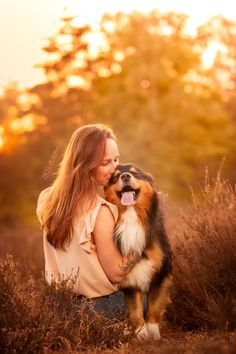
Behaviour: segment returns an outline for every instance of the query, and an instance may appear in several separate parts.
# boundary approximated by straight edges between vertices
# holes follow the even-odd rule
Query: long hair
[[[43,207],[41,218],[43,227],[46,231],[48,242],[57,249],[65,250],[65,246],[69,244],[71,240],[73,231],[73,223],[75,219],[91,208],[97,197],[97,193],[98,187],[94,177],[95,168],[100,164],[104,157],[106,146],[106,139],[109,138],[115,139],[113,132],[107,126],[100,124],[92,124],[83,126],[75,131],[70,140],[63,157],[58,170],[57,176],[50,189]]]

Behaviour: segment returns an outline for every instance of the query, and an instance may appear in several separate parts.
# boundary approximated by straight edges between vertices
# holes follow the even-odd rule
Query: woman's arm
[[[124,257],[120,252],[116,246],[113,239],[113,233],[115,225],[115,221],[113,216],[110,210],[106,205],[102,205],[98,214],[93,232],[93,235],[99,260],[106,274],[110,281],[114,283],[118,283],[122,281],[126,275],[132,268],[136,262],[132,256],[128,257]]]

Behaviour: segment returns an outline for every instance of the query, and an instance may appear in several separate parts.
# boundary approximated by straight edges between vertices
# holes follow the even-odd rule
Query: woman
[[[46,278],[49,283],[52,281],[59,282],[66,279],[72,280],[73,290],[76,294],[91,298],[100,299],[94,303],[101,304],[100,308],[106,309],[108,304],[117,296],[118,285],[126,275],[133,265],[133,259],[122,256],[113,241],[113,232],[118,215],[117,208],[98,195],[99,186],[105,187],[119,162],[119,152],[113,132],[105,126],[100,124],[83,126],[74,132],[66,149],[56,178],[53,185],[40,193],[37,208],[37,214],[44,231],[44,247]]]

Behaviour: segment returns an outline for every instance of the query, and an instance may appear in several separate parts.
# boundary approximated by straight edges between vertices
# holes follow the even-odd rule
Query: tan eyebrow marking
[[[131,167],[130,170],[130,172],[135,173],[137,173],[137,170],[133,167]]]
[[[114,177],[117,177],[121,172],[118,170],[116,170],[114,174]]]

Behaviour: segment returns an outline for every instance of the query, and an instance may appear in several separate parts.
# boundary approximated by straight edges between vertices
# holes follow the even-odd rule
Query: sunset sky
[[[207,1],[185,0],[100,0],[9,0],[0,0],[0,87],[4,86],[10,81],[18,81],[21,88],[32,86],[39,82],[45,81],[41,70],[34,68],[35,64],[42,62],[45,56],[41,49],[43,43],[43,39],[49,37],[55,33],[59,23],[59,19],[63,14],[65,7],[70,14],[79,15],[81,21],[96,26],[103,13],[107,12],[128,11],[136,10],[147,12],[153,9],[157,9],[162,12],[171,11],[183,12],[189,15],[189,29],[190,31],[200,24],[205,22],[213,15],[219,14],[236,21],[236,15],[234,9],[235,0],[213,0]]]

